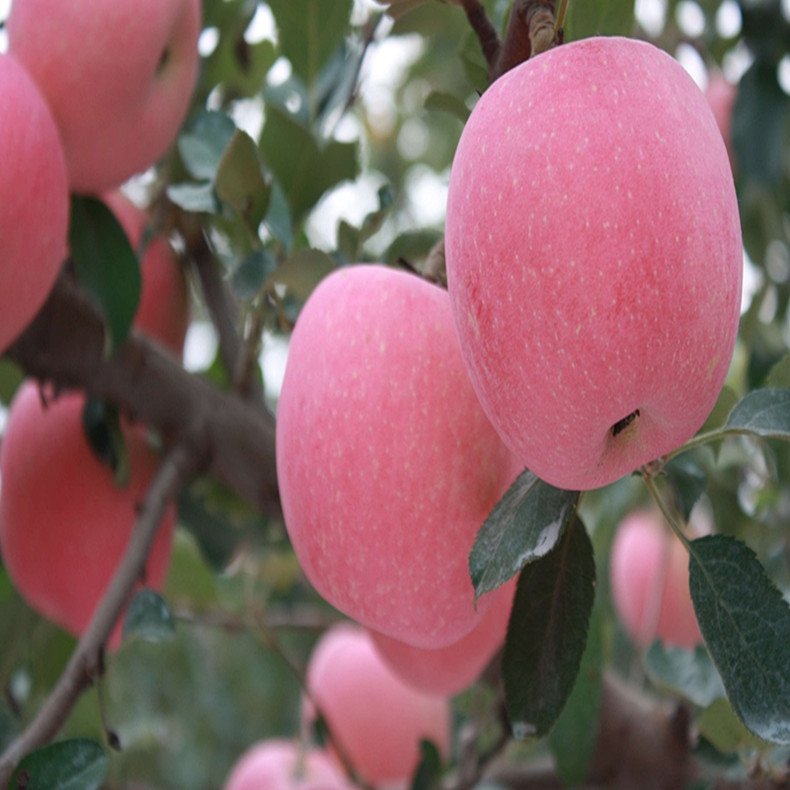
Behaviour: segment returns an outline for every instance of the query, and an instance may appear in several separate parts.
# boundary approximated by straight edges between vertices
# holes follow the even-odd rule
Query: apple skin
[[[232,769],[222,790],[308,790],[312,788],[324,790],[347,790],[350,785],[338,768],[333,758],[321,749],[313,748],[305,749],[296,740],[270,739],[256,743],[243,753]]]
[[[370,633],[380,655],[393,672],[405,682],[414,688],[427,693],[452,696],[462,692],[474,683],[504,644],[516,586],[515,579],[506,585],[474,628],[457,642],[442,648],[430,650],[415,647],[376,632]]]
[[[281,500],[289,537],[308,580],[329,603],[365,626],[418,647],[437,648],[455,642],[471,630],[494,599],[494,593],[481,598],[476,612],[467,559],[479,527],[520,469],[481,411],[461,361],[446,292],[414,275],[377,265],[357,265],[336,270],[319,284],[303,308],[292,335],[277,413],[276,452]]]
[[[369,633],[355,624],[342,622],[326,630],[315,646],[308,662],[306,682],[312,703],[306,701],[303,707],[304,724],[309,726],[315,717],[313,703],[317,705],[361,780],[375,787],[403,787],[419,763],[421,739],[431,740],[444,757],[449,756],[451,715],[448,698],[418,692],[398,678],[382,660]]]
[[[189,296],[185,277],[176,255],[166,238],[154,235],[147,243],[140,263],[142,282],[139,306],[134,320],[135,328],[160,341],[180,359],[182,354],[190,317]],[[110,207],[124,229],[134,250],[139,253],[148,220],[147,214],[118,190],[102,195],[102,200]]]
[[[610,580],[613,603],[624,629],[635,643],[641,647],[648,647],[657,637],[670,646],[693,648],[703,641],[692,603],[689,586],[688,553],[680,541],[663,522],[661,514],[655,511],[639,510],[631,513],[622,521],[617,530],[610,555]]]
[[[0,180],[0,315],[0,353],[4,352],[33,318],[43,304],[67,255],[69,200],[65,161],[56,126],[46,102],[29,76],[20,65],[7,55],[0,54]]]
[[[172,143],[189,108],[199,61],[197,43],[201,28],[201,8],[197,0],[14,0],[6,25],[9,53],[27,68],[50,104],[62,137],[72,191],[95,194],[114,187],[155,163]]]
[[[604,486],[682,444],[698,430],[713,407],[728,370],[738,329],[743,258],[737,201],[724,142],[703,94],[675,59],[648,43],[620,38],[597,37],[559,46],[518,66],[493,83],[477,103],[462,133],[450,175],[445,236],[448,285],[462,353],[475,389],[492,423],[524,464],[545,481],[563,489],[582,490]]]
[[[123,555],[137,517],[137,507],[143,500],[158,466],[156,455],[148,446],[142,431],[131,429],[124,432],[130,467],[129,487],[120,488],[114,483],[112,471],[97,459],[84,436],[82,424],[84,396],[73,393],[60,395],[43,407],[37,383],[29,379],[22,384],[12,402],[0,451],[0,476],[3,482],[0,497],[0,547],[3,563],[17,591],[34,610],[78,637],[86,628]],[[146,568],[145,587],[160,589],[168,570],[176,510],[171,506],[166,512],[152,548]],[[122,625],[119,621],[108,644],[114,648],[120,644]]]

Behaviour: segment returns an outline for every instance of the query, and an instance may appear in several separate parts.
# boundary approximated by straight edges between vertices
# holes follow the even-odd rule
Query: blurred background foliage
[[[178,208],[177,228],[188,243],[201,226],[242,307],[243,329],[271,404],[275,404],[285,345],[300,306],[321,277],[335,266],[365,260],[419,266],[441,235],[449,167],[464,120],[485,85],[487,68],[461,8],[438,0],[395,0],[390,9],[369,0],[204,0],[201,77],[190,118],[169,159],[128,186],[131,192]],[[174,639],[155,644],[133,639],[108,658],[107,676],[76,707],[63,733],[105,739],[105,729],[117,734],[122,748],[111,753],[109,788],[217,789],[235,758],[254,741],[275,734],[298,735],[301,671],[319,630],[338,616],[304,583],[281,524],[264,519],[210,480],[196,481],[179,502],[180,528],[165,598],[177,622]],[[788,102],[790,87],[790,3],[773,0],[569,0],[566,41],[601,33],[647,38],[679,58],[704,90],[719,72],[737,88],[731,127],[733,160],[744,231],[746,277],[741,330],[730,379],[708,427],[722,421],[735,399],[762,385],[790,387],[788,305],[790,293]],[[786,447],[740,438],[694,453],[676,488],[696,483],[704,493],[699,505],[720,532],[741,537],[758,553],[776,584],[789,591],[790,455]],[[38,708],[66,661],[74,641],[27,609],[0,567],[0,748]],[[599,568],[596,619],[602,661],[647,684],[641,656],[618,629],[609,603],[606,561],[614,529],[622,515],[645,500],[640,482],[628,479],[585,497],[582,515],[593,536]],[[228,384],[204,310],[199,304],[187,348],[186,365],[222,386]],[[497,737],[498,722],[491,716],[492,688],[483,682],[456,700],[457,723],[475,722],[482,748]],[[698,705],[694,713],[719,766],[749,742],[736,721],[729,741],[720,738],[721,719]],[[0,360],[0,401],[7,404],[20,380],[20,371]],[[509,0],[484,1],[496,26],[503,31],[511,8]],[[592,702],[574,698],[565,718],[589,721]],[[512,745],[511,758],[528,760],[545,752],[546,745]],[[677,677],[673,693],[687,694]]]

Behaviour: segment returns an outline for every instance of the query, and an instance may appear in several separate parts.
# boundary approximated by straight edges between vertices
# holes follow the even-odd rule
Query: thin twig
[[[6,787],[16,766],[26,753],[49,742],[58,732],[80,695],[100,673],[103,649],[123,610],[135,585],[142,576],[150,549],[156,535],[163,513],[188,478],[197,471],[203,454],[194,441],[183,441],[172,449],[164,459],[142,505],[126,551],[99,605],[59,679],[46,701],[28,727],[9,746],[0,758],[0,787]]]
[[[477,37],[488,66],[489,76],[492,80],[500,54],[501,44],[497,31],[479,0],[461,0],[461,4],[469,22]]]

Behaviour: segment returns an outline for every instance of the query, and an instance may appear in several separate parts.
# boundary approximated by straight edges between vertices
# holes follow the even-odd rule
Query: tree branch
[[[207,381],[184,370],[175,358],[134,332],[114,357],[104,357],[104,329],[101,318],[89,299],[64,275],[57,282],[44,306],[32,323],[6,353],[29,374],[63,389],[80,389],[95,397],[111,401],[129,415],[160,431],[169,445],[199,430],[209,456],[208,471],[264,513],[279,517],[280,509],[276,474],[274,417],[258,404],[221,391]]]
[[[164,512],[169,503],[174,500],[185,481],[200,468],[205,449],[189,440],[183,440],[170,451],[163,461],[143,503],[125,554],[88,626],[57,683],[43,706],[26,730],[9,746],[0,758],[0,787],[6,787],[15,768],[25,754],[49,742],[57,733],[80,695],[101,672],[103,647],[128,601],[132,589],[143,573],[148,555]]]
[[[469,22],[478,39],[488,66],[489,78],[493,81],[496,65],[500,54],[501,44],[498,33],[487,15],[485,9],[478,0],[459,0],[461,4]]]

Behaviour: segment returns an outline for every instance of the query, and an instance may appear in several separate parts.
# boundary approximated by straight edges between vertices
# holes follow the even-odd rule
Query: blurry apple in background
[[[610,583],[614,606],[625,630],[638,646],[647,647],[657,638],[667,645],[692,649],[703,641],[694,610],[689,588],[688,552],[666,524],[658,511],[640,510],[631,513],[622,521],[617,530],[610,555]]]
[[[116,186],[155,163],[173,142],[189,108],[199,61],[197,43],[201,28],[201,0],[13,0],[6,24],[9,53],[25,66],[47,99],[60,131],[67,161],[71,191],[96,194]]]
[[[704,95],[679,63],[654,45],[630,39],[598,37],[564,44],[528,60],[492,83],[477,103],[462,133],[450,175],[445,239],[448,285],[463,357],[481,404],[499,433],[527,467],[551,485],[572,490],[602,487],[682,444],[698,430],[714,406],[728,370],[738,328],[743,257],[738,206],[726,148]]]
[[[57,128],[47,105],[34,83],[21,66],[8,56],[0,54],[0,217],[0,353],[5,351],[32,319],[43,304],[67,255],[69,200],[65,163]]]
[[[292,335],[277,414],[277,470],[285,522],[294,550],[309,581],[328,602],[368,628],[419,647],[438,648],[457,641],[471,630],[492,603],[496,593],[481,598],[476,611],[467,560],[478,529],[521,469],[483,414],[463,366],[452,321],[447,292],[410,273],[376,265],[357,265],[338,269],[320,283],[303,308]]]
[[[124,431],[130,471],[128,486],[121,488],[115,483],[112,470],[96,457],[83,432],[84,398],[79,394],[62,394],[43,407],[37,383],[29,379],[22,385],[13,399],[0,450],[0,550],[4,565],[17,591],[33,609],[75,635],[83,633],[124,553],[144,497],[157,469],[158,461],[141,430]],[[172,505],[167,511],[149,555],[144,586],[161,589],[168,567],[176,512]],[[109,643],[113,648],[120,643],[121,627],[119,622]]]
[[[232,769],[223,786],[223,790],[314,790],[346,790],[350,785],[334,760],[325,751],[315,748],[305,748],[297,740],[271,739],[258,742],[243,753]]]
[[[432,650],[418,648],[375,632],[370,633],[380,655],[392,670],[405,682],[411,686],[427,693],[451,696],[460,693],[475,682],[499,650],[503,647],[516,586],[515,579],[506,585],[472,631],[458,641],[445,647]]]
[[[426,739],[433,742],[444,757],[449,755],[451,721],[449,701],[444,697],[424,694],[407,685],[393,673],[379,655],[369,632],[351,623],[338,623],[324,632],[315,646],[308,663],[306,682],[311,698],[325,717],[333,737],[337,739],[361,780],[375,787],[404,787],[419,763],[420,741]],[[306,701],[304,708],[306,724],[311,724],[315,714],[311,703]]]
[[[164,343],[180,360],[189,323],[189,296],[185,277],[176,255],[166,238],[155,236],[148,240],[142,238],[148,221],[147,214],[119,191],[104,194],[102,198],[112,210],[124,229],[134,250],[139,254],[141,243],[145,241],[144,253],[141,261],[142,286],[139,304],[133,327]]]

